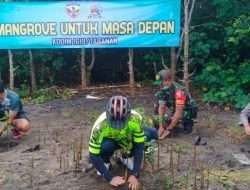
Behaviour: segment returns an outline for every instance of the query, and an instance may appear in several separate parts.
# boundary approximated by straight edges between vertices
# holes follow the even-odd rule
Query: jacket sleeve
[[[139,177],[140,169],[143,157],[144,143],[145,142],[140,142],[142,143],[134,143],[134,165],[133,169],[132,174],[137,177],[138,175]]]
[[[90,159],[92,163],[95,167],[101,174],[103,176],[104,176],[105,179],[110,182],[112,180],[113,176],[111,172],[107,170],[107,169],[104,165],[103,161],[101,160],[100,156],[97,155],[90,152],[89,154],[90,158]]]

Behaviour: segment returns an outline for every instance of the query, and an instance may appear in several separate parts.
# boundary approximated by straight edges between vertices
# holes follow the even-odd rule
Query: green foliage
[[[66,88],[62,90],[57,90],[55,86],[54,88],[40,89],[31,91],[31,88],[25,84],[23,84],[20,86],[21,87],[14,90],[18,93],[22,100],[22,103],[27,104],[25,103],[31,102],[39,104],[44,103],[48,101],[52,100],[56,98],[61,98],[65,100],[72,97],[74,95],[71,91]]]
[[[65,100],[70,98],[75,94],[73,92],[67,89],[64,89],[60,94],[60,98],[64,99]]]
[[[31,93],[31,89],[28,85],[24,84],[20,84],[22,85],[18,88],[16,89],[15,90],[22,99],[24,98],[28,98],[29,97]]]
[[[188,148],[190,147],[185,144],[181,144],[176,146],[175,147],[174,151],[177,153],[185,154],[185,153],[189,152],[190,149]]]
[[[168,189],[172,189],[173,185],[174,185],[174,181],[172,179],[168,179],[166,180],[165,181],[165,188]]]
[[[155,140],[150,140],[152,141],[146,141],[144,147],[145,145],[145,157],[148,162],[152,165],[154,164],[154,153],[156,149],[157,151],[157,144]]]
[[[195,85],[201,89],[204,93],[202,100],[216,103],[220,105],[225,104],[230,104],[238,108],[243,108],[249,100],[250,72],[250,42],[249,38],[250,32],[250,20],[249,13],[250,9],[246,1],[226,0],[215,0],[211,1],[206,1],[198,8],[204,10],[201,12],[194,12],[194,17],[197,16],[207,19],[202,21],[202,25],[190,34],[191,53],[195,60],[190,64],[191,68],[196,67],[197,71],[197,75],[195,78]],[[198,20],[193,20],[193,25],[200,24]]]
[[[242,15],[236,19],[232,22],[232,26],[229,28],[230,30],[231,37],[229,38],[229,42],[231,42],[237,45],[240,45],[240,43],[244,43],[245,44],[250,45],[250,38],[249,40],[250,32],[250,16]]]
[[[45,89],[42,89],[38,90],[33,93],[31,94],[33,94],[33,98],[32,102],[39,104],[44,103],[51,100],[55,99],[57,96],[56,92]]]
[[[250,60],[244,62],[239,65],[238,70],[233,66],[229,67],[223,66],[215,62],[210,62],[203,70],[201,74],[196,77],[196,85],[202,89],[206,90],[202,98],[203,101],[208,101],[216,103],[220,105],[227,104],[229,103],[233,105],[237,108],[243,108],[250,100],[250,89],[248,88],[250,85],[250,77],[246,77],[250,75]]]
[[[148,121],[149,119],[147,115],[146,114],[146,110],[145,109],[141,107],[138,107],[134,109],[135,111],[139,113],[142,117],[142,126],[148,125]]]

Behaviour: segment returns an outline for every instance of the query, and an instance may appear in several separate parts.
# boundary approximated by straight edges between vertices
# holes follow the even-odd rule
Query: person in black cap
[[[195,101],[191,97],[187,90],[181,85],[171,80],[170,69],[162,70],[156,75],[156,80],[153,85],[160,85],[160,89],[156,94],[158,101],[158,128],[159,138],[162,139],[168,136],[177,124],[181,121],[184,127],[184,133],[187,134],[192,132],[193,123],[193,119],[197,117],[198,110]]]

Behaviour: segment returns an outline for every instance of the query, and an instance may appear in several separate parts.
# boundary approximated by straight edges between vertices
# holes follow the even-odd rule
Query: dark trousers
[[[114,153],[116,150],[121,148],[118,143],[113,140],[108,138],[104,138],[101,146],[101,150],[100,155],[103,160],[105,163],[110,162],[110,158]],[[153,139],[157,140],[158,138],[158,133],[156,129],[152,127],[146,126],[144,128],[144,133],[146,137],[147,141],[149,141]],[[133,148],[132,150],[132,156],[133,154]]]

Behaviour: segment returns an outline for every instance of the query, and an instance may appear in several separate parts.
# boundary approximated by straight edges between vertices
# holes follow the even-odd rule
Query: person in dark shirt
[[[17,139],[22,137],[22,134],[19,132],[27,132],[30,128],[30,122],[28,118],[26,116],[23,110],[23,107],[19,96],[14,92],[10,90],[5,89],[5,87],[3,81],[0,81],[0,120],[2,121],[7,120],[7,124],[13,126],[13,129],[11,129],[13,138]],[[0,136],[5,129],[4,127],[3,127],[4,128],[0,128]]]

